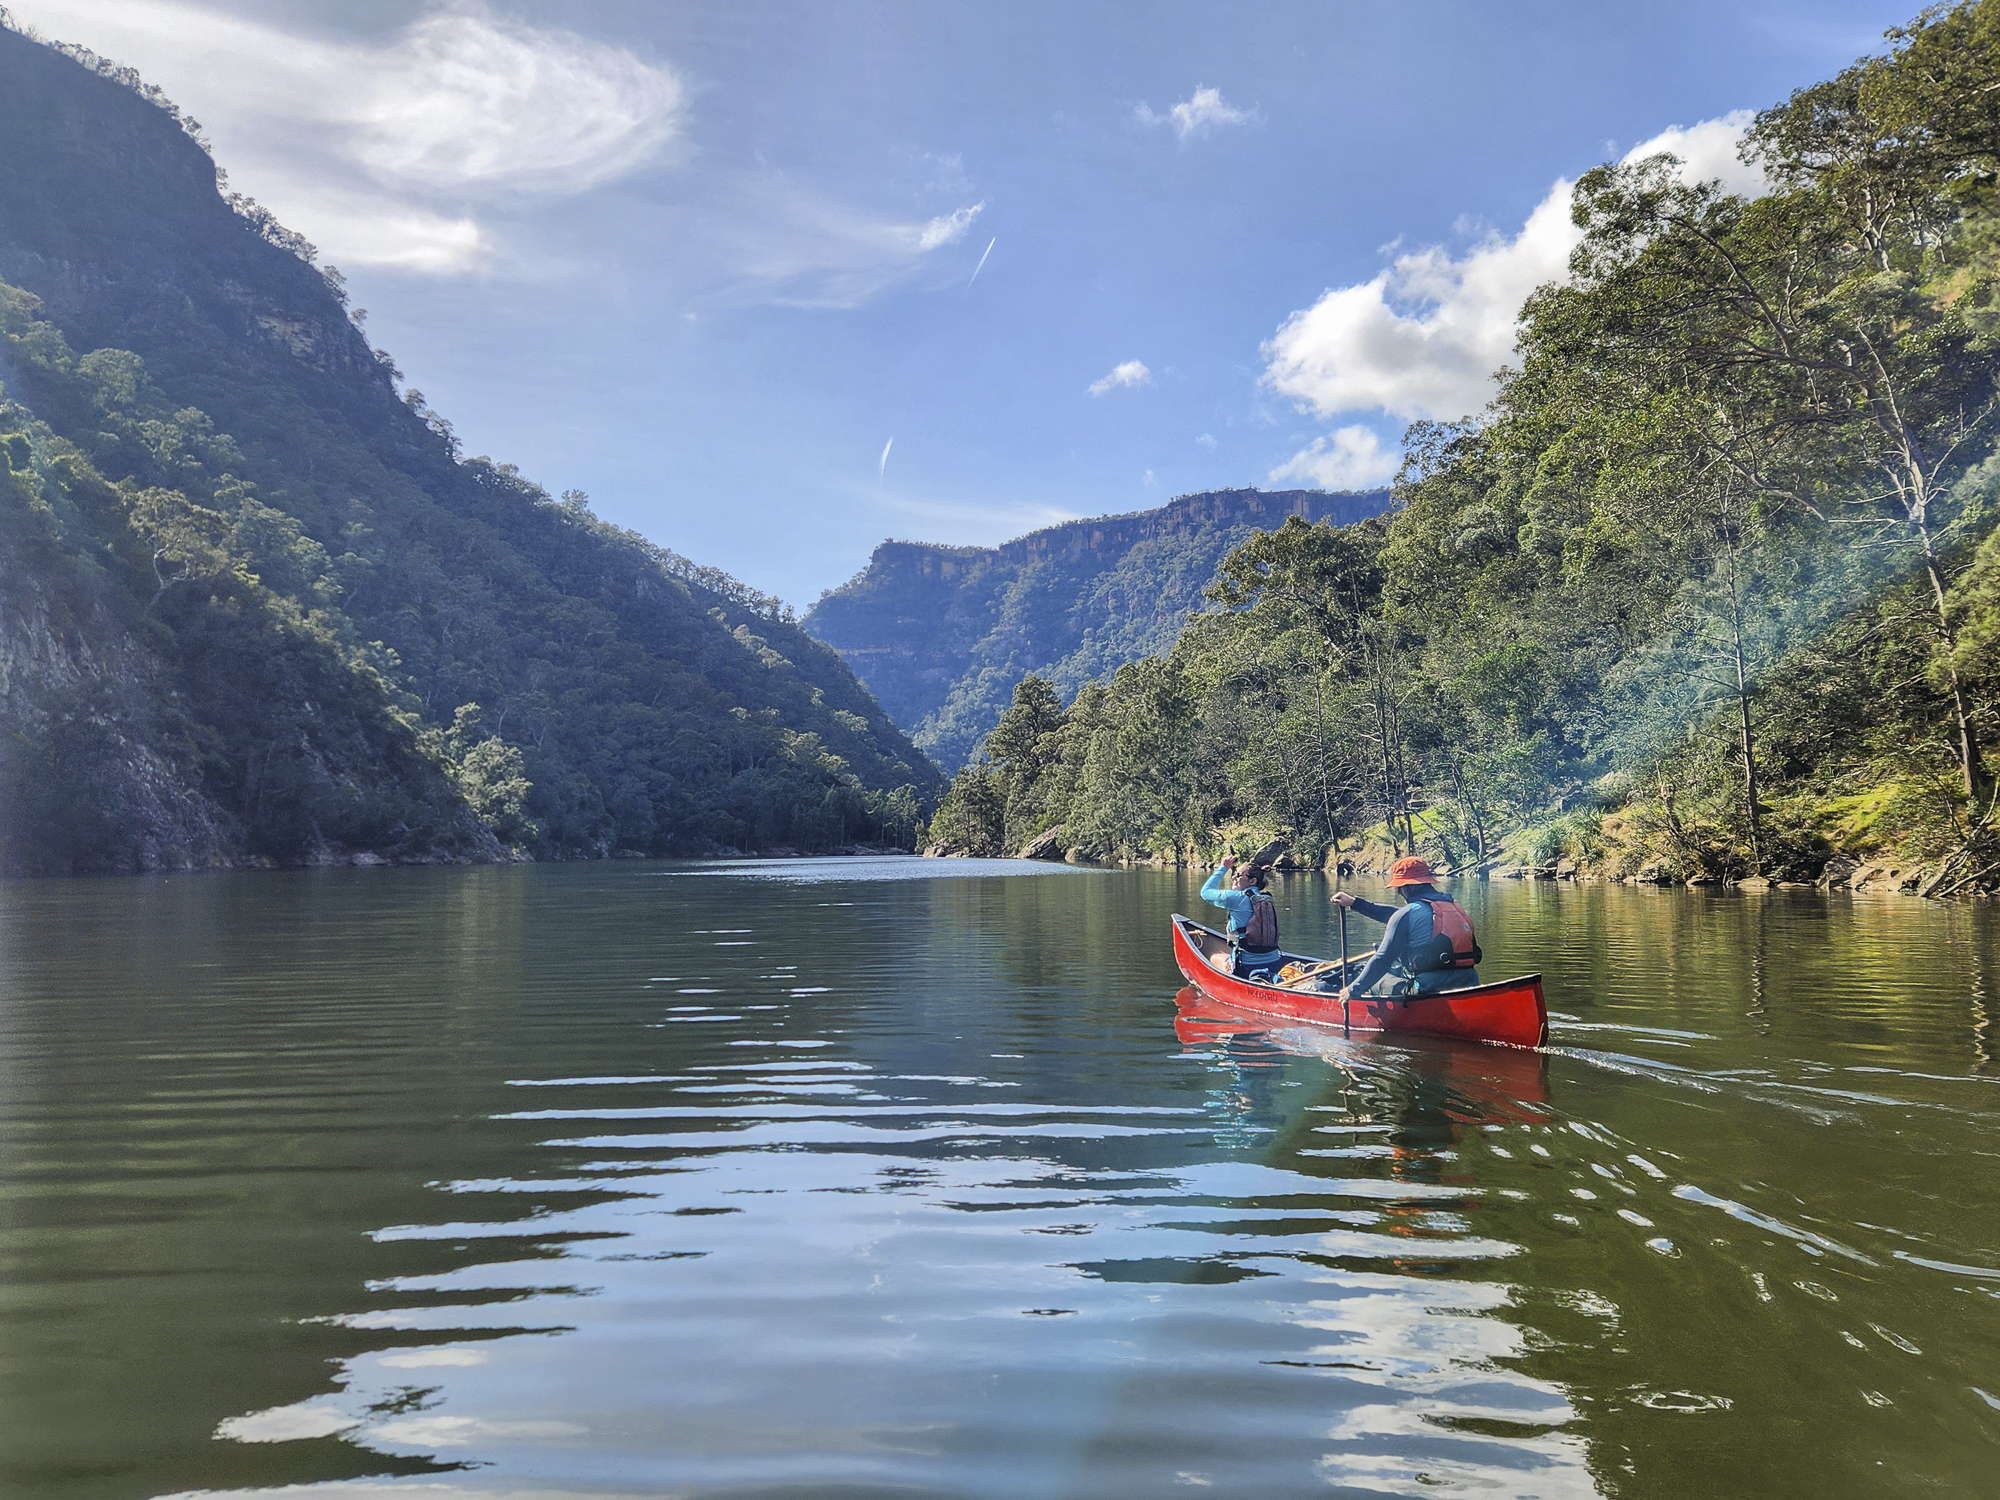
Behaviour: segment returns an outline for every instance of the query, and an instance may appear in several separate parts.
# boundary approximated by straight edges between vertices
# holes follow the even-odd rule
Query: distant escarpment
[[[336,274],[254,203],[224,194],[208,152],[165,102],[122,71],[7,30],[0,21],[0,873],[62,873],[257,864],[367,863],[911,843],[940,779],[833,651],[802,631],[778,602],[596,518],[580,493],[553,497],[507,464],[463,455],[451,428],[364,338]]]
[[[1292,516],[1344,525],[1379,515],[1390,506],[1389,492],[1262,491],[1247,489],[1189,494],[1155,510],[1064,523],[989,549],[885,541],[859,575],[821,599],[804,618],[805,629],[837,649],[900,726],[944,766],[960,766],[998,721],[1022,677],[1036,672],[1068,697],[1084,684],[1171,645],[1190,611],[1198,610],[1223,558],[1253,532],[1276,528]]]

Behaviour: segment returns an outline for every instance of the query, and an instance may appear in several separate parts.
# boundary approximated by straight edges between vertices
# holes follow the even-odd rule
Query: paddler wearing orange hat
[[[1482,956],[1467,913],[1433,886],[1435,876],[1425,859],[1413,856],[1399,859],[1392,865],[1388,883],[1406,903],[1400,908],[1381,905],[1338,890],[1330,898],[1335,904],[1387,924],[1381,943],[1342,993],[1343,998],[1371,994],[1386,978],[1391,982],[1383,993],[1428,993],[1472,986],[1480,983],[1475,966]]]

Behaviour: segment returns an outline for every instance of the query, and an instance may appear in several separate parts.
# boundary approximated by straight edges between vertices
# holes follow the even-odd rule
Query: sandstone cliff
[[[1266,492],[1250,489],[1189,494],[1155,510],[1064,523],[988,549],[887,541],[877,548],[865,571],[821,599],[804,619],[806,629],[838,649],[899,725],[942,764],[954,768],[967,758],[1005,710],[1015,683],[1030,671],[1046,677],[1067,697],[1085,683],[1172,644],[1188,612],[1204,607],[1202,595],[1223,557],[1252,531],[1279,527],[1289,515],[1347,525],[1382,513],[1389,505],[1388,491],[1341,494],[1303,490]]]

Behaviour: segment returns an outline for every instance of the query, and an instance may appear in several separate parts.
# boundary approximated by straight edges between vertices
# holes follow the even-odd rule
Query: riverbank
[[[1732,888],[1751,892],[1782,889],[1904,894],[1931,897],[1990,896],[2000,892],[2000,871],[1966,868],[1960,860],[1888,852],[1832,853],[1812,871],[1774,875],[1714,869],[1700,862],[1663,857],[1645,848],[1601,842],[1594,857],[1560,852],[1551,857],[1521,856],[1520,843],[1534,844],[1533,833],[1519,835],[1488,860],[1454,860],[1417,818],[1415,847],[1442,876],[1484,879]],[[1041,833],[1005,857],[1104,867],[1161,869],[1210,868],[1228,851],[1245,858],[1260,850],[1272,870],[1386,877],[1395,861],[1411,852],[1411,845],[1390,842],[1380,824],[1355,847],[1318,850],[1293,846],[1281,835],[1240,828],[1218,828],[1209,844],[1199,847],[1105,855],[1065,844],[1061,827]],[[933,845],[922,851],[926,858],[983,857],[966,850]],[[1610,819],[1595,826],[1600,836]]]

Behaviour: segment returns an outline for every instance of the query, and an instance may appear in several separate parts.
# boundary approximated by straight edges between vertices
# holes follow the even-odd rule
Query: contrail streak
[[[979,274],[997,241],[997,236],[990,240],[967,284],[968,290]]]
[[[885,444],[878,463],[878,481],[884,477],[886,472],[886,463],[893,445],[893,436]]]

